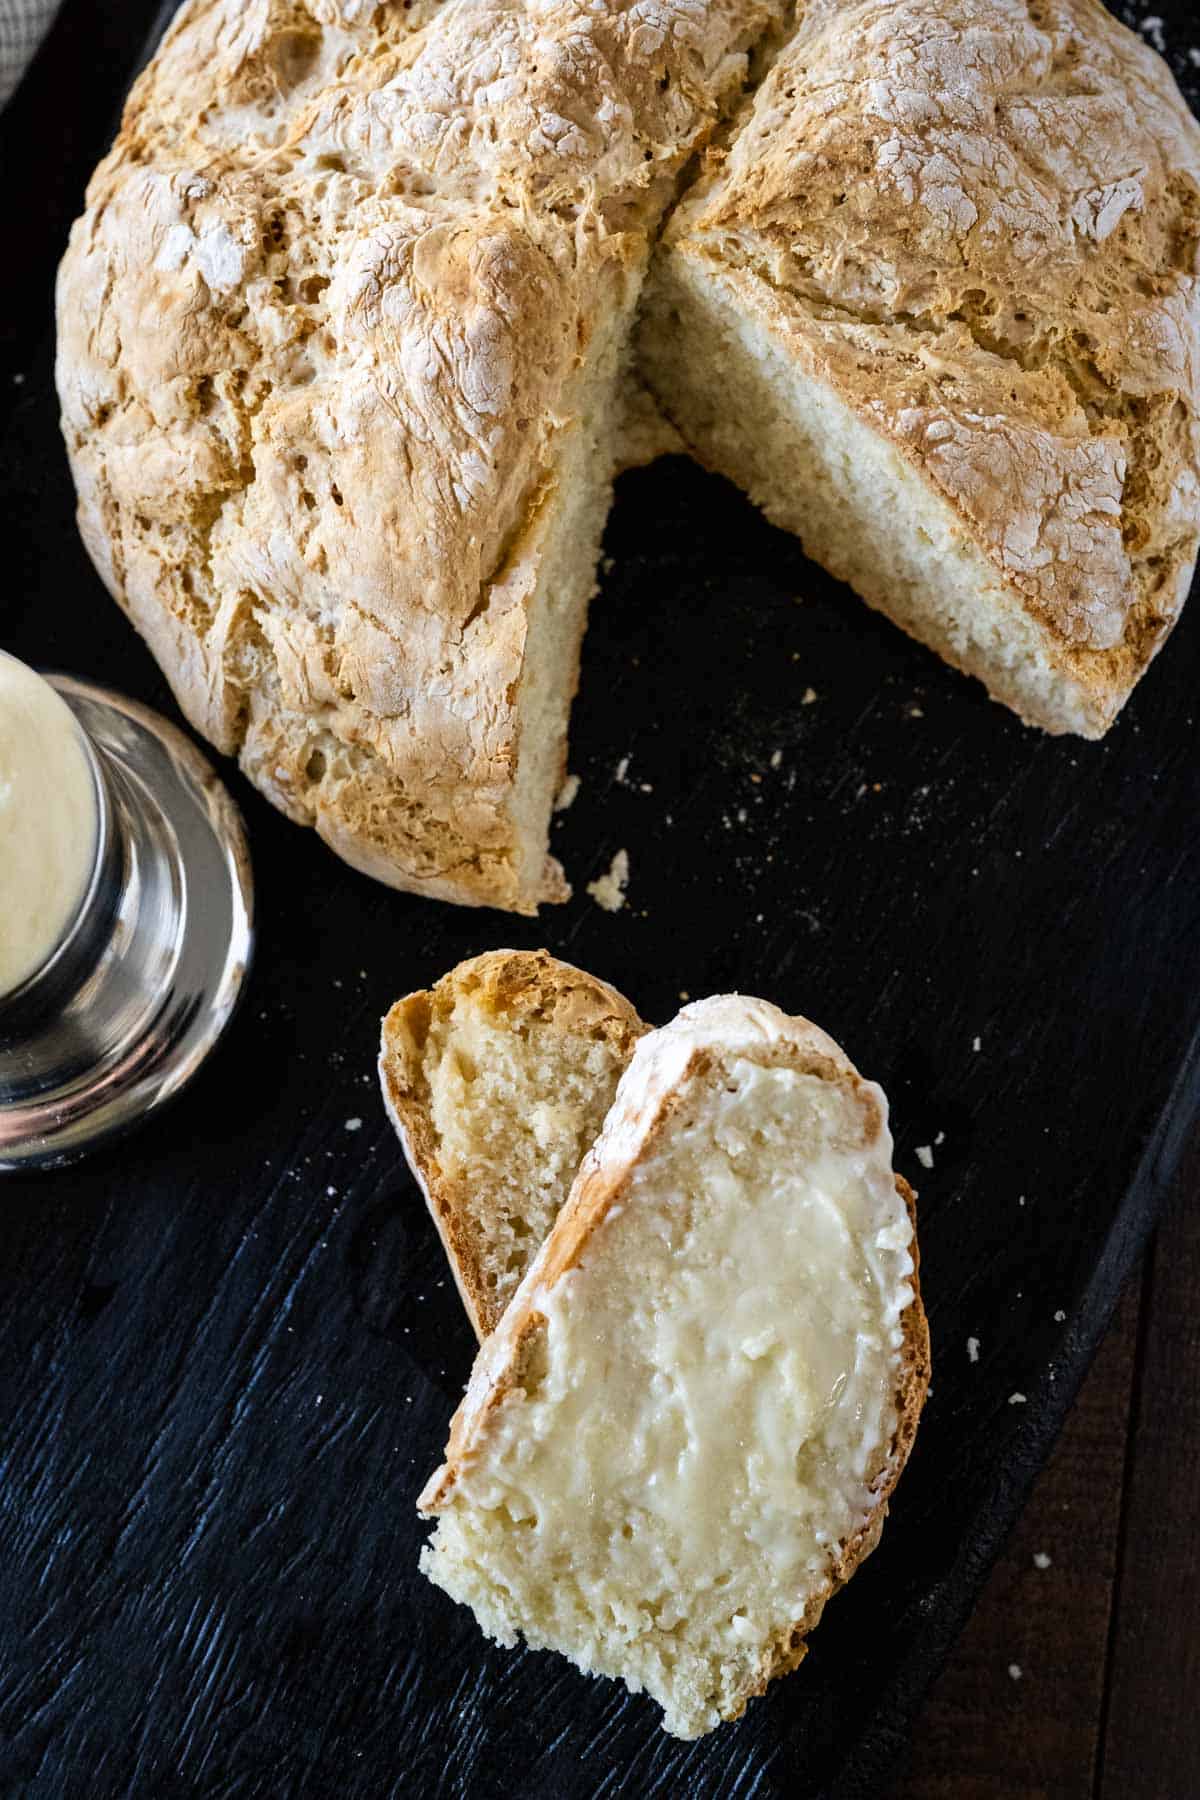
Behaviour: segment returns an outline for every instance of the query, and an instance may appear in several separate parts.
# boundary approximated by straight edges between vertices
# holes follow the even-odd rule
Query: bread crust
[[[485,1010],[510,1023],[538,1014],[566,1033],[603,1037],[623,1063],[628,1061],[639,1038],[649,1029],[628,1001],[614,987],[542,950],[528,951],[500,949],[462,962],[440,979],[432,990],[420,990],[398,1000],[383,1019],[378,1069],[384,1103],[441,1238],[464,1305],[478,1338],[483,1341],[497,1324],[501,1311],[483,1276],[484,1246],[472,1221],[461,1183],[442,1169],[422,1056],[431,1021],[438,1013],[451,1013],[459,1000],[471,994]]]
[[[805,1018],[783,1016],[773,1007],[728,996],[728,1039],[715,1049],[710,1030],[692,1037],[680,1027],[697,1008],[687,1007],[672,1026],[645,1038],[621,1084],[601,1135],[581,1167],[567,1203],[499,1323],[479,1352],[465,1395],[451,1422],[444,1463],[432,1474],[417,1502],[421,1514],[434,1517],[448,1505],[461,1476],[486,1449],[489,1417],[522,1383],[546,1324],[538,1299],[576,1265],[609,1211],[623,1202],[635,1170],[643,1163],[681,1105],[683,1085],[717,1055],[735,1053],[768,1066],[783,1066],[849,1087],[864,1106],[869,1136],[885,1127],[872,1084],[865,1082],[835,1041]],[[894,1400],[898,1422],[871,1482],[875,1504],[858,1532],[838,1548],[828,1579],[800,1616],[764,1650],[759,1672],[724,1717],[739,1718],[749,1700],[764,1691],[770,1681],[796,1667],[806,1652],[806,1639],[828,1601],[878,1543],[891,1495],[910,1453],[930,1379],[930,1335],[920,1293],[914,1190],[898,1175],[895,1184],[913,1223],[911,1299],[901,1316],[903,1339]],[[744,1023],[747,1004],[752,1010],[748,1030]]]
[[[1038,629],[1047,659],[1083,698],[1089,736],[1104,732],[1175,622],[1188,593],[1200,534],[1200,132],[1161,57],[1091,0],[811,0],[726,150],[710,152],[706,173],[671,218],[659,256],[709,264],[762,319],[797,367],[830,387],[932,487]]]
[[[551,545],[590,457],[607,482],[604,403],[590,385],[618,380],[590,358],[631,314],[655,227],[681,170],[740,92],[748,50],[782,11],[782,0],[650,0],[647,5],[411,0],[188,0],[131,92],[115,144],[94,174],[59,273],[57,379],[82,536],[101,576],[158,658],[185,713],[289,818],[312,825],[341,857],[375,878],[431,897],[529,912],[569,891],[546,847],[554,747],[522,745],[523,700],[549,635],[538,620],[554,606]],[[572,609],[584,605],[594,574],[583,542]],[[536,794],[520,781],[522,764],[540,769]],[[570,668],[553,696],[564,719]]]

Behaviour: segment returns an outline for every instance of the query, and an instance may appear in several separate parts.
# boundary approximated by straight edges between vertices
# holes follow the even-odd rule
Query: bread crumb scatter
[[[581,778],[576,774],[568,774],[563,781],[554,802],[554,809],[555,813],[565,811],[572,805],[579,792],[581,784]]]
[[[934,1165],[932,1146],[926,1145],[916,1146],[915,1154],[918,1160],[926,1170],[931,1170]]]
[[[971,1364],[975,1364],[979,1361],[980,1341],[977,1337],[971,1336],[967,1338],[966,1345],[968,1359]]]
[[[1066,1312],[1061,1309],[1055,1311],[1053,1316],[1056,1323],[1060,1323],[1065,1322],[1066,1316]]]
[[[1155,15],[1148,15],[1140,21],[1139,28],[1158,52],[1165,54],[1166,48],[1164,33],[1164,22],[1161,16]]]
[[[811,687],[807,687],[802,697],[801,704],[807,706],[813,704],[818,698],[816,691]]]
[[[1032,1559],[1034,1566],[1038,1569],[1043,1571],[1051,1567],[1052,1560],[1048,1553],[1040,1551],[1034,1553]]]
[[[1027,1397],[1023,1392],[1015,1391],[1008,1398],[1009,1405],[1023,1405],[1027,1403]]]
[[[936,1135],[934,1139],[934,1147],[939,1147],[945,1142],[945,1134],[944,1130],[940,1130]]]
[[[778,748],[772,752],[770,759],[770,768],[777,769],[782,765],[783,755],[782,749]]]
[[[618,784],[625,784],[630,761],[630,756],[625,756],[620,759],[617,765],[615,773],[615,779]]]
[[[587,892],[604,910],[615,913],[625,905],[627,884],[629,879],[629,858],[626,849],[620,849],[614,856],[608,872],[588,885]]]
[[[357,1132],[361,1127],[363,1122],[360,1117],[350,1117],[345,1122],[345,1129],[349,1132]]]
[[[1015,1682],[1020,1681],[1023,1677],[1023,1671],[1020,1665],[1014,1662],[1008,1665],[1008,1676]]]
[[[975,1053],[979,1053],[981,1050],[981,1039],[978,1035],[973,1039],[972,1048]]]

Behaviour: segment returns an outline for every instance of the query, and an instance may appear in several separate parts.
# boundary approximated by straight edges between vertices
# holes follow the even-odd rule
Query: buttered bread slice
[[[669,416],[704,460],[740,484],[775,522],[799,534],[808,554],[1030,722],[1051,731],[1102,735],[1175,622],[1189,591],[1200,528],[1200,286],[1200,132],[1162,59],[1091,0],[809,0],[731,142],[672,218],[657,256],[640,332],[642,368]]]
[[[609,985],[543,951],[499,950],[463,962],[427,991],[412,993],[396,1003],[383,1021],[379,1071],[385,1104],[433,1216],[470,1318],[480,1339],[491,1332],[558,1215],[585,1154],[596,1138],[638,1038],[648,1029],[628,1002]]]
[[[885,1098],[817,1028],[758,1000],[724,996],[696,1004],[639,1042],[607,1119],[544,1246],[478,1358],[441,1467],[419,1501],[438,1522],[421,1567],[498,1641],[558,1649],[587,1671],[615,1676],[659,1702],[668,1732],[692,1738],[741,1713],[748,1699],[799,1662],[826,1600],[877,1542],[890,1494],[910,1450],[928,1379],[928,1336],[919,1296],[911,1193],[893,1173]]]

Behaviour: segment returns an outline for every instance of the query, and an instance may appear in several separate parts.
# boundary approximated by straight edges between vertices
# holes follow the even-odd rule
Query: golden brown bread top
[[[1074,652],[1121,650],[1128,662],[1143,663],[1183,602],[1178,571],[1193,558],[1200,521],[1196,253],[1200,222],[1200,133],[1162,60],[1091,0],[810,0],[728,152],[675,216],[668,238],[689,252],[753,270],[775,292],[782,327],[801,357],[914,456],[1034,612]]]
[[[85,539],[107,582],[151,641],[192,720],[295,816],[315,821],[345,855],[388,879],[513,904],[516,830],[508,809],[518,750],[516,692],[522,674],[539,516],[554,494],[559,451],[574,419],[565,399],[598,320],[630,301],[652,227],[685,158],[704,141],[745,75],[745,52],[775,14],[778,0],[546,0],[365,5],[359,0],[191,0],[132,92],[117,142],[94,176],[60,276],[59,384]]]

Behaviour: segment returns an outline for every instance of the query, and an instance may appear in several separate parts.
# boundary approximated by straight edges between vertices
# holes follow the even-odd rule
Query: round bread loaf
[[[742,91],[751,48],[783,13],[782,0],[450,0],[253,0],[190,0],[131,94],[115,146],[96,172],[59,275],[57,376],[83,537],[99,571],[158,657],[188,718],[292,818],[312,824],[347,861],[392,884],[438,897],[528,911],[568,890],[545,846],[619,441],[621,370],[650,241],[682,167]]]
[[[720,139],[659,252],[640,337],[641,366],[692,449],[736,479],[833,572],[1036,725],[1095,736],[1105,730],[1179,614],[1200,528],[1196,250],[1200,221],[1200,136],[1162,61],[1089,0],[575,0],[190,0],[132,93],[116,144],[95,175],[60,272],[58,382],[83,535],[98,570],[157,655],[187,716],[276,803],[363,871],[425,895],[528,912],[569,890],[546,844],[613,469],[665,441],[639,413],[638,451],[625,431],[634,309],[664,213],[699,150]]]

